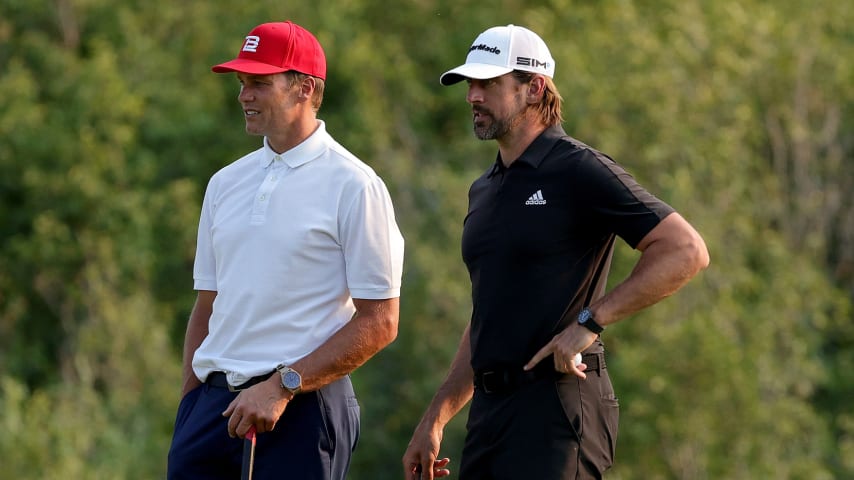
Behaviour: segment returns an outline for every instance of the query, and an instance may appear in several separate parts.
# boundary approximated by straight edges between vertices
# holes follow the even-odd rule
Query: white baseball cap
[[[470,48],[465,63],[441,75],[440,83],[444,85],[452,85],[467,78],[486,79],[497,77],[515,70],[519,70],[542,74],[552,78],[555,70],[555,63],[545,42],[534,32],[526,28],[510,24],[490,28],[479,35]]]

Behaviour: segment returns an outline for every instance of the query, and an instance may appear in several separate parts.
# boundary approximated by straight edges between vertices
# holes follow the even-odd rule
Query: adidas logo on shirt
[[[541,190],[537,190],[534,194],[531,195],[525,203],[525,205],[544,205],[548,202],[544,198]]]

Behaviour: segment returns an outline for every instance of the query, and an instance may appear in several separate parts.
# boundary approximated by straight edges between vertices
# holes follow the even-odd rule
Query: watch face
[[[297,372],[293,371],[288,371],[283,375],[282,382],[285,387],[289,389],[294,390],[300,387],[301,383],[301,377]]]
[[[580,312],[578,319],[579,323],[584,323],[592,317],[590,310],[586,309],[585,309]]]

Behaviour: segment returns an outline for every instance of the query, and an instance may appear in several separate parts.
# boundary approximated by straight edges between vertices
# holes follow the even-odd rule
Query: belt
[[[265,374],[250,378],[248,381],[238,386],[232,386],[228,383],[226,373],[217,371],[209,374],[205,382],[207,384],[213,387],[222,388],[226,388],[232,392],[236,392],[247,389],[270,378],[272,373]]]
[[[540,380],[547,379],[555,380],[567,374],[554,370],[552,361],[546,359],[531,370],[525,371],[520,368],[512,369],[505,368],[477,371],[474,375],[474,387],[488,394],[497,393],[507,393]],[[604,353],[583,354],[581,362],[587,365],[584,373],[594,371],[598,373],[605,368]]]

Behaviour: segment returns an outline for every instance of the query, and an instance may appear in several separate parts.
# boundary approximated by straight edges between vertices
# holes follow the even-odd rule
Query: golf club
[[[242,461],[241,480],[251,480],[253,475],[254,456],[256,441],[256,431],[254,425],[249,428],[249,429],[244,437],[243,456]]]

